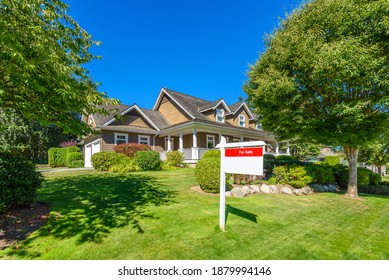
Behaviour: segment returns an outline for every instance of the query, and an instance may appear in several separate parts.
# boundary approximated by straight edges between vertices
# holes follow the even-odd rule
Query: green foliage
[[[152,171],[161,170],[162,166],[162,163],[160,159],[159,153],[155,151],[140,151],[135,154],[134,161],[135,159],[135,164],[141,168],[141,170],[146,171]]]
[[[77,152],[68,152],[66,158],[66,166],[70,168],[80,168],[84,166],[84,159],[83,154],[79,151]]]
[[[220,157],[214,156],[217,153],[211,153],[204,157],[198,161],[195,168],[195,175],[196,179],[200,186],[203,191],[210,193],[218,193],[220,189]]]
[[[55,124],[63,128],[66,132],[80,133],[89,131],[89,127],[78,119],[78,115],[104,110],[99,105],[111,102],[104,93],[98,92],[97,88],[98,84],[93,82],[91,77],[84,65],[98,58],[89,52],[90,47],[99,44],[75,21],[68,14],[68,6],[59,0],[44,0],[40,1],[20,0],[2,0],[0,6],[0,71],[1,75],[0,84],[0,107],[13,109],[29,120],[37,120],[46,125]]]
[[[274,177],[276,178],[278,183],[283,184],[288,184],[296,188],[300,188],[305,186],[313,181],[313,178],[307,174],[307,172],[303,166],[299,166],[294,164],[293,165],[287,166],[278,166],[274,167],[273,172]]]
[[[265,161],[268,160],[275,160],[276,158],[274,155],[270,154],[264,154],[263,157]]]
[[[289,139],[303,139],[328,145],[344,147],[353,173],[356,173],[356,163],[359,151],[354,147],[364,147],[379,140],[382,134],[389,132],[389,102],[387,94],[389,90],[388,76],[389,76],[388,38],[389,22],[387,18],[389,7],[386,1],[354,0],[332,1],[316,0],[318,1],[304,1],[300,7],[287,16],[267,39],[265,52],[261,54],[255,65],[249,70],[249,80],[245,86],[250,105],[258,116],[265,130],[273,132],[280,140]],[[349,196],[356,196],[356,190],[351,190],[356,182],[350,182]]]
[[[117,173],[122,174],[132,172],[141,171],[141,169],[140,167],[136,165],[135,160],[128,157],[120,157],[120,158],[116,164],[110,166],[108,170],[111,173]]]
[[[359,167],[357,169],[357,183],[358,187],[367,186],[372,185],[370,186],[375,186],[381,182],[381,176],[368,169]],[[347,188],[348,181],[349,177],[349,170],[347,167],[343,166],[337,166],[334,172],[336,180],[339,186],[344,189]]]
[[[165,154],[166,155],[166,159],[165,163],[168,165],[173,166],[178,166],[182,164],[184,160],[184,158],[183,154],[179,151],[170,151]]]
[[[340,157],[338,156],[326,156],[324,159],[324,163],[325,163],[331,166],[335,166],[340,164]]]
[[[81,157],[83,158],[82,153],[80,152],[80,148],[73,146],[72,147],[60,148],[50,148],[48,152],[49,158],[49,166],[52,167],[69,167],[67,158],[69,153],[78,153],[82,156],[78,156],[79,158]],[[76,165],[80,165],[79,162],[74,164]],[[83,161],[84,160],[82,158],[82,163]],[[82,164],[81,168],[84,165]]]
[[[294,160],[292,156],[288,155],[277,155],[276,158],[276,160]]]
[[[114,150],[115,152],[123,154],[131,158],[134,158],[136,153],[139,151],[147,151],[151,150],[151,147],[150,146],[146,144],[130,143],[125,143],[114,146]]]
[[[335,178],[333,173],[333,169],[329,166],[316,164],[313,164],[305,166],[305,169],[307,173],[311,178],[312,176],[312,182],[310,183],[323,184],[333,183],[335,182]]]
[[[209,150],[205,152],[202,158],[202,159],[206,158],[204,159],[209,158],[219,158],[220,160],[220,150]]]
[[[24,206],[30,204],[35,198],[37,189],[41,185],[42,179],[40,172],[35,171],[35,165],[30,161],[20,156],[9,153],[0,152],[0,212],[6,211],[7,209],[20,206]]]
[[[320,153],[322,146],[320,145],[309,143],[305,143],[300,140],[298,140],[290,143],[290,152],[293,158],[302,161],[306,161],[313,157],[317,157]]]
[[[93,154],[91,159],[93,168],[98,171],[108,171],[110,167],[117,164],[126,157],[125,155],[113,152],[101,152]]]

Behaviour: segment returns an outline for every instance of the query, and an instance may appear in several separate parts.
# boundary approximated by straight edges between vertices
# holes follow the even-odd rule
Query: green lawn
[[[262,194],[241,199],[227,198],[228,210],[226,232],[221,232],[218,227],[219,197],[197,193],[190,189],[196,183],[193,169],[183,169],[178,171],[144,172],[121,175],[83,171],[45,173],[46,180],[39,192],[38,200],[48,203],[51,208],[51,217],[45,226],[33,234],[24,242],[0,252],[0,259],[157,259],[297,259],[389,259],[389,197],[361,195],[361,199],[349,199],[340,194],[317,194],[310,196],[264,195]]]

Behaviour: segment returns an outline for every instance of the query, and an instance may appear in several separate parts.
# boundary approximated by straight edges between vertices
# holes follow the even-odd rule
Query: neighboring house
[[[106,116],[96,114],[90,115],[83,118],[97,133],[87,136],[84,140],[85,167],[91,166],[91,157],[95,152],[112,151],[115,145],[133,142],[147,144],[154,150],[160,153],[163,160],[166,151],[177,150],[182,152],[187,163],[196,163],[208,149],[213,149],[220,141],[220,137],[225,136],[228,142],[239,142],[260,140],[270,143],[267,152],[271,153],[270,146],[277,146],[274,136],[270,133],[262,130],[245,102],[238,102],[228,106],[222,98],[215,101],[209,101],[168,89],[162,88],[152,110],[140,108],[135,104],[130,106],[126,105],[115,106],[117,113]],[[117,120],[115,116],[123,116]],[[113,109],[111,106],[105,109]]]

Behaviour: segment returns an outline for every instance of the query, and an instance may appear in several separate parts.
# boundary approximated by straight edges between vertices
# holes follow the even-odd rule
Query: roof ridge
[[[169,92],[172,92],[176,94],[182,95],[193,98],[199,100],[210,103],[214,101],[211,101],[201,98],[191,95],[187,94],[188,93],[184,93],[174,90],[164,87],[166,88],[163,88]]]

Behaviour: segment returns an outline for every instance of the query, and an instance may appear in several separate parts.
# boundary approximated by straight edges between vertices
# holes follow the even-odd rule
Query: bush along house
[[[161,160],[165,158],[165,152],[175,150],[182,152],[186,163],[196,163],[208,149],[213,149],[220,141],[220,137],[224,136],[228,142],[238,142],[262,140],[268,144],[266,152],[275,154],[279,154],[278,144],[272,134],[261,129],[260,125],[244,101],[227,105],[223,98],[213,101],[209,101],[168,89],[162,88],[152,109],[142,109],[135,104],[130,106],[121,104],[114,107],[106,107],[106,109],[116,109],[115,114],[107,115],[93,114],[82,118],[97,132],[84,138],[84,153],[85,167],[91,167],[91,158],[94,153],[106,151],[112,151],[115,145],[132,142],[150,145],[152,149],[160,153]],[[283,153],[289,154],[288,147]],[[116,120],[115,116],[122,116]]]

